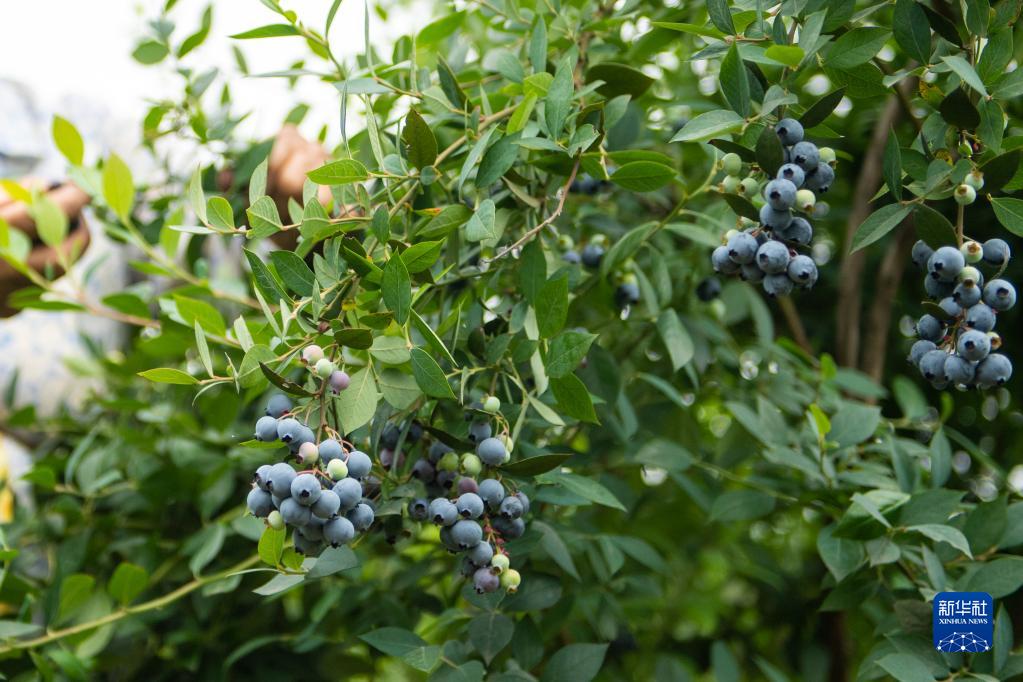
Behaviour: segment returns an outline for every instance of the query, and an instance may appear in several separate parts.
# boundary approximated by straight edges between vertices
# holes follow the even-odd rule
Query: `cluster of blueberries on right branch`
[[[1010,248],[1004,240],[995,238],[982,243],[971,240],[965,241],[960,248],[943,246],[935,250],[923,241],[917,241],[912,250],[912,261],[926,271],[925,288],[929,297],[938,303],[927,304],[931,312],[922,316],[916,323],[917,340],[912,346],[908,359],[935,388],[943,389],[951,385],[966,388],[990,388],[1004,384],[1012,375],[1012,365],[1008,357],[995,351],[1002,345],[1001,337],[994,331],[997,314],[1013,307],[1016,301],[1016,291],[1010,282],[999,277],[1010,260]],[[987,269],[992,278],[985,283],[984,275],[977,266]]]
[[[828,211],[828,204],[817,201],[818,195],[827,192],[834,179],[835,151],[828,147],[818,148],[814,143],[804,140],[803,126],[793,118],[779,120],[774,129],[783,146],[785,163],[780,167],[775,177],[766,182],[761,197],[759,180],[752,175],[740,180],[743,169],[742,158],[731,152],[724,155],[721,161],[725,176],[720,185],[721,192],[736,193],[756,203],[764,200],[759,212],[759,224],[740,217],[742,223],[751,223],[744,229],[729,230],[725,236],[725,243],[712,252],[712,263],[716,272],[727,275],[738,275],[745,281],[760,283],[769,297],[786,296],[796,287],[810,289],[818,279],[817,263],[808,255],[800,254],[798,249],[809,247],[814,231],[807,216],[823,217]],[[793,216],[793,210],[804,214]]]

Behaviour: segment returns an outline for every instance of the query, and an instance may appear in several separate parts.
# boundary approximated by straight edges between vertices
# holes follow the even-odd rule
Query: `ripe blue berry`
[[[589,243],[584,246],[581,253],[581,259],[583,264],[587,267],[593,269],[598,268],[604,255],[604,248],[594,243]]]
[[[511,496],[507,496],[501,503],[499,510],[502,517],[508,519],[516,519],[522,516],[523,512],[523,507],[521,502],[517,497]]]
[[[428,511],[429,505],[428,501],[422,498],[416,498],[410,502],[408,508],[410,518],[417,521],[422,521],[428,519]]]
[[[291,465],[282,462],[273,465],[270,470],[267,480],[268,490],[276,496],[282,498],[290,497],[291,493],[291,485],[296,477],[296,473]]]
[[[347,513],[346,517],[350,520],[356,531],[363,531],[369,528],[373,523],[375,516],[373,509],[368,504],[360,503]]]
[[[818,167],[819,161],[819,151],[816,145],[810,142],[804,141],[794,145],[791,150],[791,162],[801,167],[806,171],[811,171]]]
[[[760,210],[759,214],[760,222],[765,228],[773,231],[784,230],[794,220],[790,209],[780,210],[776,210],[769,204],[765,204]]]
[[[264,518],[268,516],[271,511],[273,511],[273,506],[270,494],[258,487],[255,487],[250,490],[246,501],[248,509],[253,515],[259,518]]]
[[[727,247],[729,257],[732,261],[741,265],[751,263],[755,258],[758,248],[757,239],[747,232],[737,232],[728,241]]]
[[[294,499],[289,497],[281,503],[280,510],[282,517],[287,524],[293,526],[303,526],[310,522],[311,515],[311,511],[309,507],[300,504]]]
[[[791,221],[787,227],[781,230],[775,231],[775,236],[781,239],[803,245],[807,245],[811,242],[813,235],[813,229],[809,221],[802,217],[796,215]]]
[[[782,145],[789,146],[802,142],[804,135],[804,130],[802,124],[797,120],[790,118],[785,118],[778,121],[775,125],[774,129]]]
[[[944,350],[933,350],[924,354],[920,361],[919,368],[923,376],[930,381],[939,380],[944,380],[944,370],[947,354]]]
[[[366,477],[370,472],[372,468],[372,461],[366,453],[356,450],[349,453],[346,462],[347,463],[349,476],[355,479],[361,479]]]
[[[436,464],[444,454],[453,451],[451,447],[440,441],[436,441],[430,445],[428,452],[428,459],[432,464]]]
[[[276,394],[270,397],[266,410],[266,414],[271,417],[278,418],[287,413],[292,409],[292,402],[288,397],[282,394]]]
[[[975,362],[982,360],[987,357],[990,351],[990,340],[987,334],[981,331],[973,330],[969,330],[960,334],[958,339],[956,348],[960,356],[967,360]]]
[[[484,463],[492,467],[498,466],[504,462],[507,452],[504,444],[500,439],[490,437],[484,440],[477,446],[477,454]]]
[[[954,281],[945,282],[930,276],[925,278],[925,289],[929,298],[939,300],[952,294],[956,285]]]
[[[334,459],[343,458],[344,452],[343,448],[339,442],[333,439],[325,439],[318,445],[319,456],[324,463],[328,463]]]
[[[934,350],[937,348],[934,342],[926,340],[917,340],[911,347],[907,360],[914,366],[918,366],[924,354]]]
[[[975,284],[969,283],[960,283],[955,286],[952,296],[961,308],[967,308],[972,306],[981,301],[982,295],[982,289]]]
[[[494,551],[489,542],[481,541],[468,550],[466,557],[476,568],[484,567],[489,565],[494,555]]]
[[[479,518],[484,512],[484,503],[482,498],[476,493],[468,492],[460,495],[456,502],[456,507],[458,512],[463,518],[472,519]]]
[[[762,285],[765,292],[769,297],[774,298],[790,294],[794,285],[792,281],[786,273],[779,273],[765,276]]]
[[[759,283],[763,281],[765,274],[756,263],[741,265],[740,278],[744,281],[755,283]]]
[[[306,473],[297,475],[291,485],[291,497],[304,506],[310,506],[316,502],[320,495],[322,490],[320,484],[315,475]]]
[[[777,274],[786,272],[790,259],[789,249],[781,242],[774,240],[769,240],[759,247],[756,256],[756,262],[761,269],[768,275]]]
[[[297,453],[303,444],[308,443],[315,443],[315,433],[308,427],[304,425],[300,425],[297,431],[293,436],[292,439],[288,444],[290,452]]]
[[[796,199],[797,186],[791,181],[784,179],[776,179],[767,183],[764,189],[764,197],[772,208],[779,211],[791,209],[795,203]]]
[[[952,296],[943,298],[939,301],[938,305],[945,314],[947,319],[958,317],[962,311],[962,306],[955,300],[954,295]]]
[[[300,436],[303,426],[298,420],[288,416],[287,418],[281,419],[277,422],[277,434],[279,439],[284,442],[290,444]]]
[[[326,522],[323,528],[323,535],[325,540],[334,548],[347,544],[353,540],[355,536],[355,529],[352,523],[346,518],[342,516],[338,516]]]
[[[986,240],[983,245],[983,260],[986,264],[999,267],[1007,263],[1011,256],[1011,252],[1009,246],[1004,240],[997,238]]]
[[[488,568],[479,568],[473,575],[474,590],[479,594],[496,592],[500,585],[500,578],[492,573]]]
[[[522,518],[512,519],[507,519],[503,517],[497,517],[492,524],[495,530],[502,535],[503,538],[510,540],[519,538],[525,533],[525,523]]]
[[[495,479],[485,479],[479,483],[479,495],[491,510],[497,510],[501,502],[505,496],[505,491],[501,482]]]
[[[333,490],[337,495],[340,501],[340,512],[346,512],[360,502],[363,496],[363,486],[359,481],[352,478],[346,478],[339,481],[334,485]]]
[[[320,542],[311,540],[306,537],[300,532],[296,531],[293,535],[294,548],[297,553],[306,556],[315,556],[320,553],[322,546]]]
[[[828,192],[835,178],[835,173],[832,167],[827,164],[818,164],[815,169],[806,174],[804,182],[805,187],[819,194],[823,194]]]
[[[483,540],[483,532],[481,526],[476,521],[467,519],[462,519],[453,524],[451,528],[451,537],[460,550],[466,550],[473,547]]]
[[[991,388],[996,386],[1005,384],[1011,377],[1012,373],[1012,364],[1008,357],[1001,354],[993,353],[977,365],[975,376],[975,380],[978,386],[982,388]]]
[[[930,258],[928,262],[928,269],[932,277],[947,282],[951,282],[955,281],[960,272],[965,266],[965,259],[962,254],[957,248],[949,246],[944,246],[935,251]]]
[[[470,424],[468,436],[469,440],[474,443],[478,443],[492,436],[492,428],[489,422],[485,421],[477,421]]]
[[[912,262],[920,269],[925,269],[934,251],[924,240],[919,240],[912,246],[911,257]]]
[[[277,424],[278,420],[270,416],[264,416],[257,420],[255,431],[255,439],[262,442],[271,442],[278,440]]]
[[[318,517],[323,519],[327,519],[331,518],[339,513],[341,505],[341,499],[333,489],[328,489],[322,491],[318,498],[313,504],[311,508],[313,514]]]
[[[780,167],[776,177],[780,179],[784,179],[793,183],[797,188],[803,185],[805,178],[805,171],[799,166],[788,162]]]
[[[983,293],[983,300],[988,306],[997,311],[1005,311],[1011,309],[1014,305],[1016,301],[1016,291],[1012,284],[1003,279],[993,279],[984,286]]]
[[[816,282],[818,278],[818,270],[814,261],[810,257],[803,255],[798,255],[790,261],[787,269],[787,273],[790,279],[799,286],[806,288],[811,288]]]
[[[995,326],[996,319],[994,309],[983,303],[978,303],[967,309],[965,323],[967,327],[984,332],[991,331]]]
[[[297,533],[301,534],[304,538],[313,542],[318,543],[323,542],[323,530],[326,520],[317,517],[313,515],[305,526],[297,528]]]
[[[515,493],[514,497],[517,498],[522,506],[522,515],[524,516],[529,513],[530,505],[530,501],[527,495],[520,491]]]
[[[711,259],[714,270],[719,273],[729,275],[739,272],[740,266],[730,259],[727,246],[723,245],[713,250]],[[472,440],[472,435],[470,431],[470,440]]]
[[[268,464],[263,464],[256,471],[253,479],[257,486],[262,490],[269,492],[269,488],[268,481],[272,467]]]
[[[924,314],[918,321],[916,325],[916,330],[917,336],[921,339],[937,342],[941,340],[944,336],[944,327],[939,319],[929,314]]]
[[[975,369],[974,364],[965,358],[958,355],[950,354],[947,358],[945,363],[944,370],[945,376],[950,383],[967,385],[973,381]]]
[[[457,509],[453,503],[445,498],[436,498],[429,504],[429,516],[433,522],[438,525],[449,526],[454,524],[458,518],[458,513]]]
[[[414,464],[412,468],[411,475],[425,483],[430,483],[434,481],[436,474],[435,468],[428,459],[419,459]]]

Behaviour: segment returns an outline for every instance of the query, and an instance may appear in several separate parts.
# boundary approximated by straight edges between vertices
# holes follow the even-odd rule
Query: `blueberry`
[[[764,189],[764,197],[767,201],[769,206],[774,209],[780,211],[790,209],[795,204],[796,198],[797,186],[791,181],[784,179],[776,179],[767,183]]]
[[[366,477],[370,472],[372,468],[372,461],[366,453],[356,450],[349,453],[346,462],[348,469],[349,476],[355,479],[361,479]]]
[[[925,289],[929,297],[933,299],[942,299],[952,294],[956,286],[953,281],[945,282],[929,276],[925,278]]]
[[[790,294],[794,286],[792,280],[785,273],[766,275],[763,281],[762,286],[765,292],[769,297],[774,298]]]
[[[782,145],[787,146],[792,146],[803,141],[804,131],[802,124],[797,120],[790,118],[785,118],[778,121],[774,129]]]
[[[961,253],[962,252],[967,263],[974,264],[980,262],[983,258],[983,247],[980,243],[973,240],[966,241],[960,248]]]
[[[818,167],[819,161],[819,151],[816,145],[810,142],[803,141],[794,145],[791,150],[791,162],[801,167],[806,171],[810,171]]]
[[[457,545],[460,550],[466,550],[473,547],[483,540],[483,532],[481,526],[476,521],[467,519],[461,519],[451,526],[451,535],[453,540]]]
[[[280,419],[277,424],[277,434],[279,439],[284,442],[289,444],[293,442],[301,433],[303,426],[298,420],[291,417]]]
[[[755,262],[741,266],[740,274],[741,280],[753,283],[759,283],[763,281],[765,274]]]
[[[452,537],[451,526],[441,526],[439,533],[439,539],[446,549],[452,553],[456,553],[459,552],[459,547]]]
[[[959,355],[949,354],[945,362],[944,371],[945,376],[949,382],[956,384],[960,384],[969,385],[973,380],[975,371],[973,363]]]
[[[990,340],[987,334],[981,331],[973,330],[969,330],[960,334],[956,346],[958,352],[964,359],[975,362],[980,361],[987,357],[990,351]]]
[[[340,511],[345,512],[355,506],[363,498],[363,488],[360,482],[352,478],[346,478],[339,481],[334,485],[333,490],[337,495],[340,501]]]
[[[509,569],[500,576],[500,580],[501,586],[505,588],[508,593],[512,594],[516,593],[521,583],[521,575],[516,569]]]
[[[495,592],[500,586],[500,578],[492,573],[488,568],[479,568],[473,575],[473,582],[475,591],[479,594],[490,593]]]
[[[277,424],[278,420],[270,416],[263,416],[258,419],[255,428],[255,439],[262,442],[271,442],[278,440]]]
[[[315,433],[308,427],[304,425],[301,425],[289,443],[288,442],[289,450],[293,453],[297,453],[303,444],[315,442]]]
[[[518,499],[522,506],[523,511],[522,512],[523,516],[529,513],[530,507],[530,501],[527,495],[520,491],[514,494],[514,497]]]
[[[379,443],[381,447],[392,449],[396,448],[401,436],[401,431],[397,425],[388,423],[385,427],[380,436]]]
[[[315,365],[322,359],[324,359],[324,352],[321,347],[315,344],[311,344],[302,349],[302,360],[308,365]]]
[[[949,246],[944,246],[935,251],[930,258],[928,262],[928,270],[934,278],[947,282],[955,281],[959,273],[965,266],[965,259],[962,254],[957,248]]]
[[[738,193],[746,197],[751,198],[757,195],[760,189],[760,184],[754,177],[747,177],[742,180],[738,189]]]
[[[482,463],[478,456],[472,453],[464,453],[461,458],[460,463],[461,471],[468,476],[476,476],[482,471]]]
[[[250,490],[246,501],[248,509],[253,515],[259,518],[266,518],[273,509],[273,505],[271,495],[258,487],[255,487]]]
[[[478,443],[492,436],[492,428],[489,422],[485,421],[475,421],[469,426],[468,439],[474,443]],[[451,452],[450,448],[447,452]]]
[[[347,389],[350,384],[350,377],[344,370],[336,370],[329,376],[329,384],[333,393],[337,394]]]
[[[950,296],[942,299],[938,302],[938,306],[942,309],[947,319],[958,317],[962,313],[962,308],[959,303],[955,300],[954,296]]]
[[[319,456],[323,462],[328,463],[334,459],[339,459],[343,458],[344,452],[343,448],[339,442],[333,439],[325,439],[318,445]]]
[[[967,327],[984,332],[991,331],[995,326],[995,313],[993,309],[984,303],[979,303],[969,307],[966,311],[966,316],[965,323]]]
[[[458,512],[463,518],[472,519],[479,518],[484,512],[484,503],[482,498],[476,493],[468,492],[460,495],[456,502],[456,507]]]
[[[501,534],[503,538],[510,540],[519,538],[525,533],[525,523],[522,518],[512,519],[507,519],[503,517],[498,517],[493,520],[492,525],[497,532]]]
[[[451,489],[459,479],[458,471],[446,470],[438,472],[436,479],[436,484],[440,486],[442,489],[447,490]]]
[[[411,471],[411,475],[425,483],[431,483],[435,479],[436,473],[435,469],[428,459],[419,459],[414,464]]]
[[[459,495],[469,493],[478,494],[479,487],[477,482],[474,479],[464,475],[463,477],[459,478],[457,484],[456,489]]]
[[[598,268],[605,252],[603,247],[597,244],[589,243],[584,246],[581,253],[581,258],[582,262],[587,268],[594,269]]]
[[[750,234],[745,232],[736,232],[728,241],[727,245],[729,258],[734,262],[741,265],[751,263],[754,259],[757,253],[758,246],[756,238]]]
[[[1016,301],[1016,292],[1012,284],[1002,278],[989,281],[984,287],[983,292],[983,300],[990,307],[997,311],[1005,311],[1011,309],[1014,305]]]
[[[937,342],[941,340],[944,336],[944,327],[939,319],[929,314],[924,314],[918,321],[916,325],[916,330],[917,336],[921,339]]]
[[[318,517],[323,519],[327,519],[331,518],[339,513],[341,502],[340,498],[336,492],[332,489],[323,490],[318,498],[313,504],[311,508],[313,514]]]
[[[907,360],[910,363],[915,366],[919,366],[920,361],[925,353],[935,350],[937,347],[934,342],[926,340],[917,340],[911,347]]]
[[[320,483],[314,474],[304,473],[297,476],[291,484],[291,497],[304,506],[310,506],[318,500],[322,489]]]
[[[957,274],[957,282],[968,285],[972,284],[983,287],[984,283],[984,279],[982,274],[976,267],[970,266],[966,266]]]
[[[494,555],[494,551],[489,542],[481,541],[468,550],[466,557],[476,568],[485,567],[489,565]]]
[[[790,279],[796,284],[805,288],[810,288],[816,283],[818,276],[818,271],[815,263],[812,258],[804,255],[798,255],[790,261],[787,269],[787,273]]]
[[[502,441],[496,438],[491,437],[484,440],[477,446],[477,454],[484,463],[491,467],[498,466],[504,462],[507,454],[507,451]]]
[[[440,441],[436,441],[430,445],[428,452],[428,458],[431,463],[436,464],[444,454],[453,451],[451,447]]]
[[[269,471],[268,480],[268,490],[278,497],[285,498],[290,497],[292,483],[296,477],[296,473],[291,465],[282,462],[273,465]]]
[[[323,530],[324,539],[333,547],[336,547],[347,544],[353,540],[355,536],[355,529],[352,523],[346,517],[340,516],[327,521],[324,525]]]
[[[719,279],[715,277],[707,277],[700,281],[696,288],[696,294],[698,299],[703,302],[709,302],[720,296],[722,287]]]
[[[404,466],[405,456],[403,452],[399,452],[396,456],[394,451],[389,449],[382,449],[379,453],[379,459],[381,464],[385,469],[400,468]]]
[[[770,240],[760,246],[756,254],[756,262],[761,269],[768,275],[778,274],[786,272],[790,259],[789,249],[781,242],[774,240]]]
[[[307,538],[301,533],[296,531],[293,535],[294,547],[295,551],[300,554],[306,556],[317,556],[323,548],[320,542],[311,540]]]
[[[364,531],[370,527],[374,521],[375,515],[373,510],[368,504],[360,503],[347,513],[346,516],[352,524],[356,531]]]
[[[563,260],[571,264],[577,265],[581,264],[581,256],[577,251],[571,250],[565,252],[562,256]]]
[[[273,506],[277,509],[279,509],[284,500],[290,498],[282,497],[278,496],[272,493],[271,494],[271,499]],[[289,495],[290,497],[290,490]]]
[[[1012,374],[1012,364],[1008,357],[1004,355],[995,353],[989,355],[986,359],[979,363],[976,369],[975,378],[976,383],[982,388],[991,388],[997,385],[1003,385],[1008,381]]]
[[[313,514],[307,524],[296,529],[299,534],[306,539],[318,543],[323,541],[323,530],[326,520],[317,517]]]
[[[456,506],[449,500],[445,498],[436,498],[429,504],[429,516],[432,521],[438,525],[449,526],[455,523],[458,518],[458,512]]]
[[[1009,246],[1004,240],[997,238],[992,238],[983,243],[983,260],[986,264],[1000,267],[1007,263],[1011,256],[1011,252]]]
[[[933,350],[924,354],[920,361],[919,368],[922,375],[931,382],[935,380],[942,381],[945,379],[944,370],[947,354],[944,350]]]
[[[835,178],[835,173],[832,167],[826,164],[819,164],[814,170],[807,173],[805,177],[804,186],[818,194],[823,194],[828,192]]]
[[[793,219],[791,210],[787,209],[783,210],[776,210],[766,203],[760,210],[759,214],[760,222],[766,228],[773,231],[783,230],[789,226]]]
[[[618,308],[624,308],[627,306],[634,305],[640,301],[640,292],[638,283],[634,281],[624,282],[618,286],[615,292],[615,302]]]
[[[738,176],[742,171],[742,160],[740,156],[732,151],[724,155],[721,160],[722,169],[729,176]]]
[[[523,513],[523,507],[521,502],[517,497],[511,496],[507,496],[501,503],[499,511],[502,517],[510,520],[520,518]]]
[[[801,245],[807,245],[811,242],[813,235],[813,228],[809,221],[802,217],[796,216],[791,221],[787,227],[781,230],[777,230],[775,233],[777,237]]]
[[[813,216],[817,218],[823,218],[827,217],[830,212],[830,206],[827,202],[819,201],[815,204],[813,212]]]
[[[719,273],[729,275],[739,272],[740,266],[730,259],[727,246],[723,245],[718,247],[713,251],[711,260],[714,270]]]
[[[505,491],[501,482],[495,479],[485,479],[479,483],[479,495],[491,510],[497,510],[505,496]]]
[[[417,521],[422,521],[428,519],[428,511],[429,505],[428,501],[422,498],[417,498],[409,502],[408,509],[410,518]]]
[[[310,521],[311,515],[310,507],[299,504],[294,498],[287,498],[281,503],[280,510],[282,517],[287,524],[293,526],[304,526]]]
[[[975,189],[970,185],[964,183],[955,188],[953,195],[956,203],[963,206],[971,204],[976,200],[977,193]]]
[[[253,479],[257,486],[262,490],[269,492],[269,487],[268,483],[270,474],[272,467],[268,464],[264,464],[257,469],[254,475]]]
[[[955,286],[952,296],[962,309],[970,307],[981,301],[982,296],[982,288],[974,284],[960,283]]]
[[[266,415],[275,418],[279,418],[286,413],[290,412],[292,408],[292,402],[288,397],[282,394],[275,394],[269,399],[266,411]]]
[[[788,162],[780,167],[776,177],[780,179],[784,179],[792,182],[795,187],[800,187],[804,184],[805,176],[804,170],[799,166]]]

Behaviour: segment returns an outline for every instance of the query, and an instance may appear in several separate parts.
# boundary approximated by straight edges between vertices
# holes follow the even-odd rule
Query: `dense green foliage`
[[[9,677],[316,678],[476,680],[689,679],[928,679],[966,670],[1003,679],[1023,672],[1023,654],[1012,654],[1014,595],[1023,583],[1023,508],[1009,474],[1021,457],[1019,403],[1009,386],[982,393],[926,389],[904,359],[909,344],[898,319],[922,313],[920,277],[902,274],[917,235],[934,244],[1023,234],[1020,107],[1023,70],[1009,71],[1019,2],[874,2],[787,0],[768,13],[764,3],[523,3],[501,0],[437,9],[440,18],[395,43],[393,51],[342,64],[322,37],[347,9],[335,1],[328,17],[299,17],[267,0],[248,9],[270,22],[234,38],[241,52],[262,40],[304,40],[310,56],[275,77],[317,80],[371,115],[360,132],[336,130],[337,113],[294,109],[291,121],[314,116],[337,147],[283,216],[265,192],[268,144],[237,139],[228,76],[203,70],[189,55],[210,30],[186,37],[170,3],[134,56],[158,69],[173,59],[185,94],[155,105],[143,124],[144,139],[159,161],[161,137],[185,138],[218,159],[190,175],[139,189],[121,160],[83,158],[75,128],[59,121],[54,138],[111,234],[145,253],[133,266],[174,284],[163,289],[146,280],[103,302],[62,298],[42,275],[17,300],[24,307],[75,308],[118,317],[141,327],[123,354],[99,356],[84,370],[102,382],[86,413],[37,423],[30,406],[18,406],[7,426],[43,432],[31,480],[38,507],[2,530],[0,668]],[[252,470],[283,455],[249,439],[268,395],[280,390],[375,457],[386,425],[400,425],[407,462],[380,469],[377,523],[359,543],[304,560],[243,510]],[[711,302],[696,295],[723,234],[757,207],[719,189],[721,152],[738,152],[754,170],[778,165],[771,126],[782,115],[803,119],[809,138],[839,151],[830,215],[814,223],[821,279],[814,290],[767,302],[758,288],[734,280]],[[473,594],[430,526],[409,520],[405,504],[422,492],[408,474],[414,459],[436,438],[464,450],[472,403],[491,393],[502,400],[500,421],[516,445],[505,474],[534,499],[527,535],[508,546],[523,581],[518,593]],[[930,597],[952,586],[986,590],[1000,601],[994,654],[940,655],[930,645]],[[301,349],[314,341],[353,376],[352,386],[335,399],[299,360]],[[205,246],[244,241],[245,284],[212,274]],[[975,166],[987,177],[977,203],[957,210],[952,191]],[[566,262],[565,251],[603,243],[607,250],[596,269]],[[67,226],[37,209],[40,232],[59,243]],[[625,280],[639,284],[640,302],[622,308],[615,289]],[[1,253],[14,264],[25,254],[6,230]],[[297,232],[297,246],[269,251],[269,237]],[[427,429],[421,442],[405,441],[412,418]],[[328,186],[334,199],[326,210],[315,200],[317,185]]]

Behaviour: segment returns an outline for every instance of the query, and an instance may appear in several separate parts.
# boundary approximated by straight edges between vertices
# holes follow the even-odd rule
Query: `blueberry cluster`
[[[989,388],[1004,384],[1012,375],[1012,365],[1007,355],[991,352],[1001,347],[1001,338],[994,330],[997,314],[1013,307],[1016,301],[1015,287],[1008,281],[999,277],[1007,265],[1011,256],[1008,244],[1002,239],[994,238],[982,243],[971,240],[964,242],[961,247],[943,246],[935,250],[923,241],[915,242],[912,251],[912,261],[927,273],[924,281],[927,294],[936,304],[929,304],[930,313],[923,315],[916,323],[917,340],[910,349],[909,360],[936,389],[945,389],[949,384],[966,387]],[[993,278],[986,282],[978,265],[993,272]],[[959,187],[976,188],[965,184]]]
[[[783,146],[785,163],[779,168],[775,178],[768,181],[761,192],[760,182],[753,174],[741,179],[743,164],[741,157],[731,152],[724,155],[721,162],[725,175],[719,186],[721,192],[738,194],[758,203],[763,200],[759,213],[759,224],[752,224],[742,230],[730,230],[725,236],[725,243],[714,250],[711,260],[715,271],[722,274],[740,276],[743,280],[760,284],[770,297],[788,295],[796,286],[809,289],[816,283],[818,276],[817,265],[810,256],[797,253],[797,249],[809,246],[813,236],[812,226],[807,217],[793,215],[793,209],[807,216],[825,217],[829,210],[828,204],[816,201],[818,196],[828,191],[835,177],[833,166],[836,160],[834,150],[805,141],[803,127],[797,120],[787,118],[779,121],[774,129]]]
[[[372,462],[368,455],[358,450],[348,450],[336,439],[325,439],[318,443],[312,430],[290,415],[292,402],[284,395],[275,395],[270,399],[264,416],[256,424],[256,439],[264,442],[283,441],[306,468],[298,472],[288,461],[262,465],[255,472],[253,486],[247,497],[247,507],[254,516],[265,519],[270,528],[282,529],[289,525],[293,530],[294,549],[301,554],[316,556],[327,543],[334,547],[350,543],[358,533],[368,529],[375,519],[375,505],[367,496],[367,489],[377,484],[371,476]]]
[[[417,521],[431,521],[440,527],[440,541],[450,552],[463,554],[462,574],[471,579],[477,593],[493,592],[502,586],[510,592],[516,591],[521,581],[520,573],[510,567],[510,558],[504,547],[505,541],[521,537],[525,531],[525,517],[531,504],[526,494],[507,489],[502,481],[494,476],[494,471],[509,459],[512,443],[508,437],[495,437],[489,420],[474,420],[469,427],[469,440],[476,444],[476,452],[459,455],[449,446],[439,441],[434,442],[427,451],[426,457],[414,462],[411,475],[424,485],[427,496],[413,499],[408,504],[409,517]],[[479,408],[491,414],[500,410],[500,400],[492,395],[479,404]],[[485,468],[489,477],[477,481]]]

